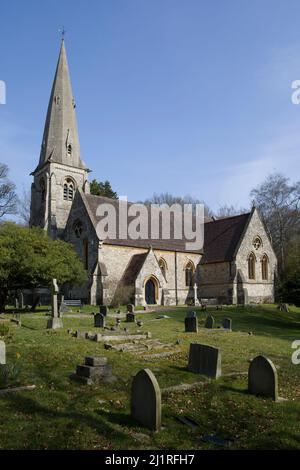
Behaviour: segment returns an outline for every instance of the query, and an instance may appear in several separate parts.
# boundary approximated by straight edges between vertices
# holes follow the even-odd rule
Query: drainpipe
[[[177,283],[177,253],[175,250],[175,300],[177,306],[178,304],[178,300]]]

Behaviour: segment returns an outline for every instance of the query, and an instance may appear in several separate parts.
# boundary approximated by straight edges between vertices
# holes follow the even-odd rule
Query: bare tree
[[[166,204],[170,206],[173,204],[179,204],[183,206],[185,204],[204,204],[205,217],[212,217],[213,213],[211,209],[204,202],[189,195],[181,196],[175,196],[167,192],[163,193],[154,193],[152,197],[149,198],[144,201],[145,204]]]
[[[17,211],[17,205],[18,199],[15,190],[15,184],[8,179],[9,170],[6,164],[0,163],[0,219],[5,215],[11,214],[15,214]]]
[[[285,265],[285,255],[287,244],[292,237],[300,231],[300,182],[290,183],[290,179],[279,173],[275,173],[268,176],[262,184],[251,191],[250,195],[254,200],[255,205],[259,208],[272,239],[274,248],[277,254],[279,261],[279,274],[283,272]]]
[[[31,195],[30,190],[23,188],[22,198],[18,200],[18,214],[22,222],[25,226],[29,226],[30,220],[30,213]]]
[[[224,218],[238,215],[244,213],[248,212],[248,209],[240,207],[240,208],[234,207],[236,206],[224,204],[223,206],[219,207],[219,208],[216,214],[216,218]]]

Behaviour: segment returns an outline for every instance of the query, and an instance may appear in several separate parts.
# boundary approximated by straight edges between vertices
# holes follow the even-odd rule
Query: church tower
[[[81,188],[84,192],[89,193],[89,184],[87,180],[88,170],[81,158],[74,99],[73,97],[64,40],[62,40],[59,57],[48,107],[38,167],[31,173],[34,178],[31,190],[31,210],[30,225],[43,227],[52,238],[60,237],[63,233],[77,188]]]

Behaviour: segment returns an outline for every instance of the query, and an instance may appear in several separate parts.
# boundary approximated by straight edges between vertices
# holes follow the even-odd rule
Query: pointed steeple
[[[86,168],[80,157],[80,149],[75,108],[75,102],[73,96],[69,72],[66,52],[64,40],[62,39],[59,57],[51,93],[47,114],[42,143],[40,157],[38,166],[35,171],[39,169],[47,162],[53,162],[79,168]]]

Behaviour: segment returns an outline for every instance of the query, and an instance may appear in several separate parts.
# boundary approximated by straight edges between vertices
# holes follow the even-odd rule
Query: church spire
[[[43,137],[39,163],[36,171],[48,162],[53,162],[79,168],[86,168],[80,157],[80,149],[75,108],[75,102],[73,96],[69,72],[64,39],[62,39],[59,57],[51,93],[47,114]]]

